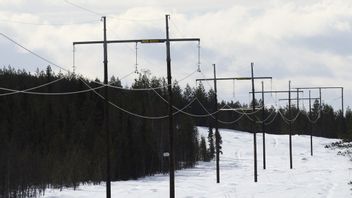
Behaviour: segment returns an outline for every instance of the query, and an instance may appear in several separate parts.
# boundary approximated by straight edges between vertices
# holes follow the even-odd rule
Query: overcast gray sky
[[[345,86],[345,103],[350,106],[352,86],[350,65],[352,60],[352,0],[268,0],[264,1],[246,0],[193,0],[153,0],[148,2],[140,0],[121,1],[111,0],[100,1],[94,0],[32,0],[0,0],[0,31],[22,44],[58,64],[72,71],[72,42],[84,40],[102,40],[102,25],[100,15],[107,15],[108,39],[124,39],[165,38],[165,14],[171,14],[170,29],[171,37],[199,37],[201,41],[201,64],[202,74],[198,73],[179,83],[184,86],[187,82],[194,87],[196,78],[212,77],[212,64],[216,62],[218,77],[250,76],[250,62],[255,62],[255,76],[273,76],[272,89],[288,89],[288,80],[292,80],[292,86]],[[20,69],[24,68],[33,72],[36,68],[44,69],[48,64],[27,53],[1,37],[0,42],[0,58],[2,67],[9,65]],[[172,43],[172,58],[173,78],[178,80],[197,69],[197,43]],[[76,51],[76,60],[77,72],[89,78],[103,78],[102,55],[102,46],[77,46]],[[135,69],[135,44],[109,45],[109,74],[121,77]],[[165,55],[165,44],[145,44],[138,46],[138,61],[139,69],[151,70],[152,75],[166,76]],[[227,82],[221,82],[218,87],[220,99],[248,101],[249,82]],[[339,91],[323,91],[324,102],[330,103],[339,108]],[[137,75],[131,75],[122,82],[126,85],[130,84]],[[277,96],[269,96],[273,104]],[[268,82],[265,87],[270,89],[272,83]],[[256,84],[256,89],[260,88],[259,80]],[[315,91],[312,96],[318,96]],[[205,84],[208,89],[211,85]]]

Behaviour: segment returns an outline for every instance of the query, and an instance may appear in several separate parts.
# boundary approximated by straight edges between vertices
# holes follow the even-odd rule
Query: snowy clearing
[[[195,168],[176,171],[176,197],[189,198],[214,198],[218,197],[227,198],[252,198],[256,197],[265,198],[291,198],[295,197],[304,198],[341,198],[352,197],[351,185],[347,183],[352,180],[352,162],[346,157],[337,155],[338,150],[327,149],[323,146],[338,140],[313,137],[314,147],[314,157],[310,156],[310,149],[309,136],[293,136],[293,169],[289,170],[288,135],[266,135],[267,170],[262,169],[262,136],[258,133],[258,183],[253,183],[253,135],[249,133],[230,130],[220,129],[223,141],[223,153],[220,157],[221,177],[221,183],[216,185],[215,162],[200,162]],[[156,175],[151,177],[142,178],[138,180],[112,182],[112,197],[133,198],[167,198],[169,194],[169,175]],[[54,189],[47,189],[44,197],[49,198],[66,197],[71,198],[88,197],[101,198],[105,197],[105,186],[103,182],[101,185],[82,185],[77,190],[69,189],[60,190]],[[199,127],[199,134],[207,138],[207,128]]]

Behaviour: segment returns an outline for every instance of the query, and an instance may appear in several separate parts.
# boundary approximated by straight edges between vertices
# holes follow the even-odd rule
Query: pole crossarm
[[[228,77],[230,78],[219,78],[213,79],[215,78],[210,78],[196,79],[196,81],[211,81],[218,80],[216,81],[225,80],[250,80],[253,78],[251,77],[232,77],[234,78]],[[254,77],[254,79],[268,79],[272,80],[272,77]]]
[[[265,91],[261,92],[263,91],[257,91],[253,93],[257,94],[262,93],[266,94],[269,93],[287,93],[292,92],[290,93],[295,93],[300,92],[298,93],[303,93],[303,91],[296,91],[292,90],[290,91],[286,90],[288,91],[284,90],[281,90],[277,91]],[[251,95],[253,92],[249,92]]]
[[[315,98],[293,98],[289,99],[285,98],[286,99],[279,99],[279,101],[292,100],[319,100],[321,99],[317,97]]]
[[[130,40],[110,40],[106,41],[107,44],[116,43],[154,43],[165,43],[167,40],[168,39],[132,39]],[[169,39],[168,41],[172,42],[187,41],[195,41],[200,42],[200,38],[176,38],[172,39]],[[77,42],[73,42],[73,45],[90,44],[102,44],[105,42],[103,41],[79,41]]]
[[[324,86],[318,87],[320,86],[317,86],[313,87],[298,87],[294,89],[301,90],[305,90],[303,89],[308,90],[317,89],[319,90],[319,94],[321,98],[321,96],[321,90],[324,89],[341,89],[341,111],[343,116],[344,112],[344,87],[340,86]],[[320,103],[321,101],[321,100],[320,98]]]
[[[321,87],[302,87],[292,88],[295,89],[342,89],[345,87],[341,87],[329,86],[325,86]]]

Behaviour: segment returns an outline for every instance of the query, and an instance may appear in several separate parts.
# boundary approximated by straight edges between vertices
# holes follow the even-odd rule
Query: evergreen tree
[[[207,161],[211,160],[209,158],[208,150],[206,145],[206,141],[204,137],[201,137],[200,146],[200,157],[202,158],[199,158],[203,161]]]
[[[213,128],[209,125],[208,132],[208,136],[209,152],[209,159],[213,159],[215,157],[215,153],[214,138]]]

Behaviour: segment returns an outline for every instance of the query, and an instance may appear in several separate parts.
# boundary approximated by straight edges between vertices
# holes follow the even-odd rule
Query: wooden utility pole
[[[215,69],[214,72],[214,78],[196,79],[196,81],[206,81],[211,80],[215,82],[217,81],[228,80],[251,80],[252,82],[252,91],[254,91],[254,80],[257,79],[268,79],[272,80],[272,77],[254,77],[253,67],[254,63],[251,63],[251,77],[238,77],[220,78],[216,78]],[[254,120],[253,129],[252,127],[253,134],[253,138],[254,138],[253,142],[254,154],[254,182],[257,182],[257,156],[256,137],[256,133],[254,129],[255,122]],[[220,162],[219,158],[216,158],[217,170],[217,175],[220,175],[219,160]],[[252,104],[253,102],[253,113],[255,110],[255,98],[254,94],[252,95],[253,99]],[[221,182],[220,181],[220,177],[217,177],[217,183]],[[214,86],[216,86],[216,83],[214,83]]]
[[[166,51],[167,71],[168,91],[169,99],[168,97],[169,111],[169,150],[170,154],[169,159],[169,174],[170,180],[169,178],[170,186],[170,198],[174,198],[175,196],[175,177],[174,173],[175,167],[174,145],[174,138],[173,123],[172,104],[173,106],[172,93],[172,86],[171,65],[170,49],[169,30],[169,24],[168,26],[169,15],[165,15],[166,25]]]
[[[263,169],[266,169],[266,147],[265,142],[266,144],[265,137],[265,121],[264,123],[265,117],[265,105],[264,88],[264,83],[263,81],[261,82],[262,86],[262,121],[263,119],[262,124],[262,133],[263,139],[262,137],[263,143]]]
[[[311,156],[313,156],[313,136],[312,138],[313,134],[313,123],[311,123],[310,128],[311,128],[310,131],[310,144],[311,152]],[[311,120],[311,90],[309,90],[309,117]]]
[[[252,127],[253,139],[254,159],[254,182],[257,182],[257,141],[256,136],[255,123],[255,119],[253,119]],[[252,90],[252,111],[255,112],[255,97],[254,78],[254,74],[253,67],[254,63],[252,61],[251,66],[251,72]]]
[[[105,103],[104,107],[105,111],[104,116],[105,116],[106,144],[107,175],[106,178],[106,197],[111,198],[111,192],[110,155],[110,147],[111,141],[109,129],[108,108],[108,71],[107,44],[116,43],[147,43],[145,44],[154,43],[166,43],[166,52],[167,72],[169,104],[169,154],[169,165],[170,187],[170,198],[175,198],[175,174],[174,176],[175,168],[174,143],[173,121],[172,106],[173,106],[172,99],[172,84],[171,67],[170,46],[170,42],[187,41],[195,41],[200,42],[200,38],[182,38],[170,39],[169,36],[169,24],[168,26],[169,15],[165,15],[166,23],[166,39],[148,39],[126,40],[107,40],[106,35],[106,17],[103,17],[104,27],[104,41],[87,41],[73,42],[73,46],[77,45],[90,44],[103,44],[104,50],[104,79],[105,89],[104,93]]]
[[[292,156],[292,124],[290,120],[289,123],[289,147],[290,163],[290,169],[294,168],[293,167]],[[291,81],[289,81],[289,90],[288,88],[289,92],[288,91],[289,95],[289,102],[288,106],[289,110],[289,115],[290,119],[292,118],[291,107]]]
[[[106,180],[106,196],[107,198],[111,198],[111,164],[110,162],[111,152],[110,146],[111,148],[111,142],[109,126],[109,111],[108,104],[109,100],[108,89],[108,62],[107,47],[106,22],[106,18],[104,15],[103,19],[104,25],[104,42],[103,46],[104,50],[104,96],[105,99],[104,102],[104,110],[106,137],[106,161],[106,167],[107,171]]]
[[[220,155],[220,137],[221,137],[219,133],[218,126],[218,113],[215,113],[215,133],[216,141],[215,139],[216,147],[216,177],[217,183],[220,183],[220,163],[219,165],[220,158],[219,153]],[[214,74],[214,93],[215,91],[214,100],[214,112],[217,112],[218,110],[217,90],[216,72],[216,66],[217,65],[213,64]]]

